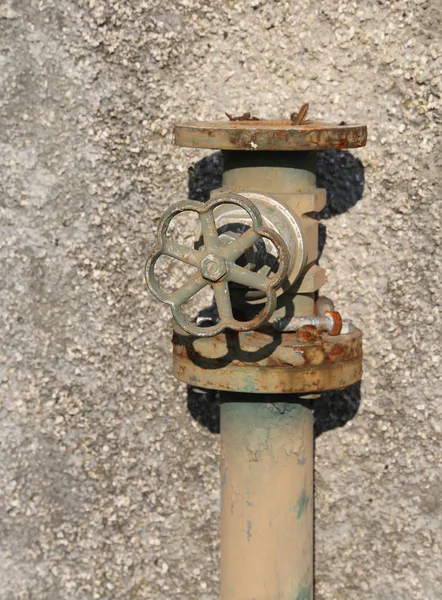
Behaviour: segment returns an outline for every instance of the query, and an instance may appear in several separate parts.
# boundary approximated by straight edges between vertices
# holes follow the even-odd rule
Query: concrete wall
[[[441,52],[441,3],[437,0],[284,2],[232,0],[162,0],[3,0],[0,4],[0,242],[1,289],[0,410],[0,599],[5,600],[216,599],[218,582],[219,450],[216,397],[204,404],[171,376],[170,312],[149,295],[143,281],[143,264],[164,207],[188,195],[188,167],[197,165],[190,181],[191,193],[199,198],[219,175],[219,160],[209,152],[173,148],[171,138],[172,123],[185,119],[223,118],[224,113],[286,116],[308,101],[311,116],[325,120],[368,123],[370,140],[365,150],[323,156],[319,178],[329,191],[331,206],[324,214],[322,264],[330,274],[324,291],[365,331],[365,375],[362,385],[342,394],[327,394],[317,410],[316,473],[316,563],[318,600],[435,600],[442,589],[440,562],[441,471],[440,422],[441,370],[440,347],[440,214]]]

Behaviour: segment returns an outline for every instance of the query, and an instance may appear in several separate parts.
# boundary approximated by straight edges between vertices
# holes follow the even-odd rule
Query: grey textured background
[[[316,457],[316,559],[318,600],[434,600],[441,597],[441,396],[440,175],[442,6],[440,0],[283,2],[232,0],[162,0],[0,0],[0,255],[1,259],[0,554],[0,599],[5,600],[216,599],[218,571],[219,437],[202,424],[201,407],[191,395],[188,410],[186,388],[171,377],[170,313],[145,290],[141,269],[164,207],[188,194],[188,167],[212,153],[175,148],[171,144],[172,123],[187,118],[217,118],[251,109],[258,116],[287,115],[308,100],[312,117],[368,123],[370,141],[365,149],[323,158],[323,177],[331,193],[332,207],[324,216],[322,232],[326,237],[321,263],[330,275],[324,290],[365,332],[365,376],[360,389],[324,398]],[[364,187],[361,200],[349,192],[344,166],[363,164],[348,181]],[[212,159],[197,165],[195,173],[216,179],[218,164]],[[341,196],[351,199],[341,211]]]

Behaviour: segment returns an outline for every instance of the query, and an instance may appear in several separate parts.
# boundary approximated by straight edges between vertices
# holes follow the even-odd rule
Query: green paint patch
[[[299,591],[297,595],[294,598],[294,600],[311,600],[312,596],[312,586],[303,586]]]
[[[253,376],[244,374],[242,377],[242,380],[241,391],[248,393],[256,393],[256,386],[255,381]]]
[[[297,519],[300,519],[305,512],[308,506],[309,502],[309,498],[305,490],[303,490],[299,499],[297,503]]]

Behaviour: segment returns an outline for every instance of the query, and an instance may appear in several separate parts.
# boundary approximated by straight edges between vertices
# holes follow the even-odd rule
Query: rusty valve
[[[147,285],[156,297],[171,306],[175,319],[173,337],[173,371],[178,380],[201,392],[202,402],[210,397],[205,390],[219,391],[221,447],[221,600],[242,600],[246,598],[292,598],[312,600],[314,593],[313,526],[314,433],[312,403],[324,390],[341,389],[360,381],[362,373],[362,332],[336,311],[332,300],[319,294],[325,282],[325,271],[318,263],[319,228],[316,216],[326,205],[326,191],[316,186],[317,151],[365,146],[367,134],[366,126],[306,121],[308,103],[287,120],[259,120],[248,112],[225,121],[180,123],[174,127],[174,141],[179,146],[222,150],[223,173],[220,187],[212,191],[209,202],[182,201],[169,208],[161,219],[157,241],[146,264]],[[163,254],[192,266],[196,272],[179,290],[169,293],[162,290],[155,276],[155,264]],[[188,210],[199,215],[192,248],[170,241],[166,234],[173,217]],[[205,306],[193,322],[184,315],[183,304],[208,285],[213,289],[218,315],[213,305]]]
[[[276,291],[287,276],[289,261],[289,251],[282,237],[272,229],[263,225],[262,215],[253,202],[244,196],[237,194],[221,192],[205,203],[194,201],[181,201],[169,208],[162,217],[158,228],[157,241],[148,258],[146,265],[146,281],[151,292],[161,301],[171,306],[173,315],[179,326],[189,334],[199,337],[208,337],[217,335],[227,328],[238,331],[247,331],[256,329],[268,321],[276,309]],[[172,218],[185,211],[193,211],[199,215],[203,241],[203,249],[190,248],[165,238]],[[162,255],[166,255],[196,268],[196,272],[189,281],[176,291],[168,293],[160,287],[154,273],[155,264]],[[185,317],[182,311],[182,306],[207,285],[212,286],[219,315],[219,322],[212,326],[202,327]],[[234,317],[229,289],[229,281],[265,293],[265,305],[254,318],[246,321],[239,321]],[[247,212],[251,220],[251,226],[238,237],[226,244],[226,238],[220,239],[215,221],[214,210],[221,205],[235,205]],[[261,238],[266,238],[272,242],[278,251],[278,267],[275,273],[266,274],[251,270],[252,265],[240,266],[235,262]]]

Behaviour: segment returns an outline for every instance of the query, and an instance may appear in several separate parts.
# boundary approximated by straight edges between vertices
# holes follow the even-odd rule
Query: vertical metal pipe
[[[233,191],[256,191],[260,193],[285,194],[305,193],[314,190],[316,186],[316,174],[317,152],[299,151],[295,152],[261,151],[257,152],[243,151],[223,151],[223,159],[224,167],[222,183],[224,188]]]
[[[313,596],[313,418],[309,403],[295,396],[258,395],[223,393],[221,397],[221,473],[222,495],[221,536],[221,600],[311,600]]]

